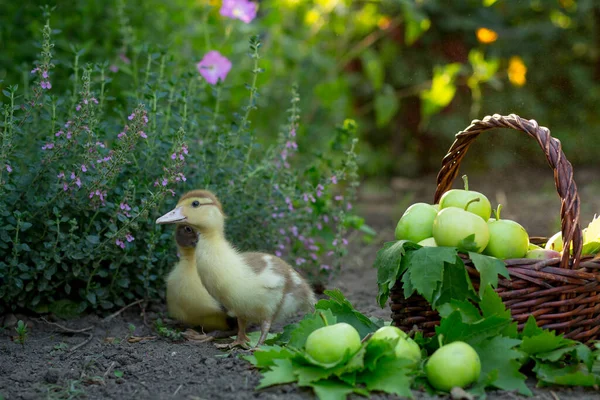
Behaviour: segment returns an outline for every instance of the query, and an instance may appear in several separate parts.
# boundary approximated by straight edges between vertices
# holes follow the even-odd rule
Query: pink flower
[[[57,176],[57,178],[63,178],[65,177],[64,172],[61,171]]]
[[[338,195],[333,198],[337,201],[341,201],[343,198],[344,197],[340,195]]]
[[[81,171],[83,172],[87,172],[87,169],[86,165],[82,164],[81,167]]]
[[[129,233],[126,236],[127,243],[128,242],[133,242],[131,241],[135,240],[133,236]]]
[[[351,210],[352,208],[352,204],[350,203],[348,203],[346,208],[348,209],[346,210]]]
[[[238,19],[248,24],[256,17],[257,9],[257,4],[253,2],[246,0],[223,0],[222,6],[219,13],[223,16],[235,19]]]
[[[188,153],[188,149],[186,145],[183,145],[182,148],[182,152],[187,155]]]
[[[106,148],[105,147],[104,143],[100,142],[96,142],[96,145],[102,148]]]
[[[71,139],[72,135],[72,132],[71,131],[67,131],[67,134],[66,135],[67,139]]]
[[[117,137],[120,139],[127,134],[124,132],[120,132],[122,133],[119,133]]]
[[[220,80],[224,81],[232,67],[232,63],[218,52],[219,51],[209,51],[197,65],[198,72],[209,84],[214,85]]]
[[[76,176],[74,172],[71,172],[70,179],[72,179],[72,180],[76,178]]]
[[[56,138],[57,137],[61,136],[61,134],[65,133],[61,130],[59,130],[59,131],[55,133]]]
[[[171,156],[171,159],[174,160],[177,158],[176,152],[175,154],[174,152]]]
[[[282,253],[281,252],[277,250],[275,253],[275,254],[277,257],[281,257],[282,255]]]
[[[51,83],[48,81],[41,81],[40,86],[44,89],[51,89],[52,87]]]
[[[292,128],[291,132],[290,130],[290,135],[291,137],[295,137],[296,136],[296,132],[295,128]]]
[[[342,238],[342,242],[344,246],[347,246],[348,244],[348,240],[344,238]]]
[[[162,182],[162,186],[166,186],[168,184],[168,180],[167,178],[163,178]]]
[[[9,172],[7,173],[11,173],[13,171],[12,167],[8,164],[5,165],[7,171]]]
[[[123,249],[125,249],[125,244],[122,240],[118,239],[116,239],[115,244]]]
[[[146,139],[148,138],[147,134],[143,131],[140,131],[139,134],[142,138]]]
[[[126,203],[120,203],[120,209],[123,210],[127,210],[127,211],[131,210],[131,207]]]
[[[77,176],[75,183],[80,189],[82,184],[80,178],[78,177]]]
[[[45,79],[47,79],[49,76],[47,71],[43,71],[42,73],[42,77]]]
[[[42,145],[42,150],[45,150],[54,148],[54,144],[52,143],[48,143],[43,146]]]
[[[35,67],[37,68],[35,68],[30,72],[33,74],[34,74],[39,71],[39,68]]]
[[[135,113],[133,113],[128,116],[128,120],[133,120],[135,117]]]
[[[76,109],[76,111],[80,111],[81,109],[81,105],[79,104],[77,104]]]
[[[313,260],[317,260],[317,255],[313,253],[310,254],[310,255]]]
[[[68,190],[68,185],[67,183],[63,183],[63,190],[66,191]]]

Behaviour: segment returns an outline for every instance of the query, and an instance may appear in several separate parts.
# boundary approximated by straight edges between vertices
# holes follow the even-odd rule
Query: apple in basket
[[[474,198],[467,202],[464,208],[452,207],[442,208],[437,215],[433,224],[433,237],[437,246],[457,247],[469,251],[482,252],[488,244],[489,240],[489,229],[486,221],[480,216],[469,211],[472,204],[480,202],[481,198]]]
[[[488,198],[480,192],[468,190],[468,180],[467,175],[463,175],[464,186],[465,190],[459,189],[453,189],[444,193],[440,199],[439,205],[440,211],[449,207],[456,207],[464,209],[468,203],[475,199],[479,199],[479,201],[472,204],[468,211],[478,215],[486,221],[491,217],[491,204]]]
[[[498,205],[495,217],[488,220],[489,236],[490,234],[489,242],[483,253],[501,259],[524,258],[528,251],[529,245],[529,237],[525,228],[515,221],[504,219],[500,219],[500,213],[502,206]]]
[[[426,203],[415,203],[406,210],[400,219],[395,230],[395,236],[397,240],[408,240],[414,242],[419,242],[432,236],[432,225],[438,211],[434,206]]]
[[[385,326],[378,329],[369,340],[369,342],[376,342],[381,340],[398,338],[398,341],[395,347],[395,354],[397,358],[405,358],[417,363],[421,361],[421,351],[419,345],[413,340],[407,336],[407,334],[397,327],[391,326]]]

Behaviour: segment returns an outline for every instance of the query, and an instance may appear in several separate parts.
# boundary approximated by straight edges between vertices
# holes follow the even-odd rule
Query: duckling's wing
[[[267,289],[278,290],[283,290],[289,280],[288,274],[286,269],[282,268],[277,257],[268,254],[255,252],[242,253],[244,260],[252,270],[263,287]]]

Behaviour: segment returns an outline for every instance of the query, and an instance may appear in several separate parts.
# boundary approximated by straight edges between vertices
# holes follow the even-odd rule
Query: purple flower
[[[293,235],[297,237],[298,235],[298,228],[296,226],[292,226],[290,229]]]
[[[346,208],[348,209],[346,210],[351,210],[352,208],[352,204],[350,203],[348,203]]]
[[[80,111],[81,109],[81,105],[79,104],[77,104],[76,109],[76,111]]]
[[[310,201],[309,200],[308,194],[304,193],[306,194],[303,194],[303,200],[306,202]]]
[[[133,236],[129,233],[126,236],[127,243],[128,242],[133,242],[131,241],[135,240]]]
[[[57,176],[57,178],[65,178],[65,176],[64,172],[61,171]]]
[[[74,172],[71,172],[70,179],[72,180],[76,178],[76,176]]]
[[[182,153],[181,155],[180,153],[179,158],[182,162],[185,158]]]
[[[96,104],[99,104],[98,100],[94,97],[92,97],[91,100],[93,102]]]
[[[47,79],[49,76],[47,71],[45,69],[42,73],[42,77],[45,79]]]
[[[78,177],[77,176],[75,183],[80,189],[82,184],[80,178]]]
[[[48,143],[43,146],[42,145],[42,150],[52,149],[54,146],[54,144],[52,143]]]
[[[337,184],[338,182],[337,178],[334,174],[331,178],[331,183],[333,184]]]
[[[143,131],[140,131],[139,134],[142,138],[146,139],[148,138],[147,134]]]
[[[85,173],[86,171],[87,173],[87,168],[85,164],[82,164],[81,167],[81,171]]]
[[[295,128],[292,128],[291,132],[290,130],[290,135],[291,137],[295,137],[296,136],[296,132]]]
[[[66,191],[68,190],[68,185],[65,181],[65,183],[63,183],[63,190]]]
[[[171,156],[171,159],[174,160],[177,158],[177,154],[175,153],[174,152]]]
[[[118,72],[119,69],[118,66],[114,65],[111,65],[109,68],[110,71],[114,73]]]
[[[275,254],[277,257],[281,257],[282,255],[282,253],[281,252],[277,250],[276,252],[275,250]]]
[[[187,155],[188,153],[188,149],[186,145],[182,145],[182,152]]]
[[[348,244],[348,240],[344,238],[342,238],[342,242],[344,246],[347,246]]]
[[[272,213],[272,216],[271,214],[272,218],[276,219],[277,217],[277,213]]]
[[[40,85],[43,89],[51,89],[52,86],[50,82],[48,81],[42,81],[41,80]]]
[[[142,118],[144,124],[147,124],[149,120],[148,119],[147,115],[144,114]]]
[[[280,234],[285,235],[286,232],[285,231],[282,227],[279,231]]]
[[[285,245],[281,244],[278,245],[279,249],[284,250],[285,249]]]
[[[321,265],[321,269],[324,270],[330,270],[330,266],[328,265]]]
[[[316,223],[317,228],[319,231],[323,229],[323,227],[321,223],[319,222]]]
[[[39,71],[39,68],[35,67],[37,68],[35,68],[30,72],[33,74],[34,74]]]
[[[123,249],[125,249],[125,244],[122,240],[118,239],[116,239],[115,244]]]
[[[162,182],[162,186],[166,186],[168,184],[168,180],[167,178],[163,178]]]
[[[67,139],[71,139],[72,135],[72,132],[71,131],[67,131],[67,134],[66,135]]]
[[[4,165],[6,166],[6,171],[7,169],[8,173],[11,173],[13,171],[12,167],[8,164]]]
[[[326,224],[327,223],[329,222],[329,217],[327,215],[323,215],[323,220]]]
[[[223,16],[235,19],[238,19],[248,24],[256,17],[257,9],[257,4],[253,2],[246,0],[223,0],[222,6],[219,13]]]
[[[337,201],[339,201],[343,200],[343,196],[339,195],[338,195],[333,198]]]
[[[59,131],[55,133],[56,138],[57,137],[61,136],[61,134],[65,133],[61,130],[59,130]]]
[[[208,83],[213,85],[217,83],[219,80],[224,81],[230,70],[231,70],[232,64],[229,60],[218,52],[213,50],[207,53],[197,65],[198,72]]]
[[[310,254],[310,255],[313,260],[317,260],[317,255],[313,253]]]
[[[96,145],[102,148],[106,148],[105,147],[104,143],[100,142],[96,142]]]
[[[130,64],[131,62],[131,61],[124,53],[120,53],[122,54],[119,54],[119,58],[126,64]]]
[[[127,210],[127,211],[131,210],[131,207],[126,203],[120,203],[120,209],[123,210]]]
[[[70,120],[65,123],[65,128],[67,128],[72,124],[72,120],[71,122]]]
[[[133,113],[128,116],[128,120],[133,120],[135,117],[135,113]]]

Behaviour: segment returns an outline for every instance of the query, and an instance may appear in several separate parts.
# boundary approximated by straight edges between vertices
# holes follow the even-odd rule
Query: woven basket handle
[[[482,132],[496,128],[509,128],[521,131],[536,139],[539,145],[545,154],[549,165],[553,168],[556,187],[561,200],[561,227],[564,249],[569,249],[573,243],[573,269],[577,268],[580,260],[583,242],[580,224],[580,201],[576,185],[573,178],[573,169],[562,150],[560,141],[550,136],[550,130],[540,125],[534,120],[526,120],[514,114],[507,116],[496,115],[487,116],[482,120],[473,120],[470,126],[456,135],[456,139],[442,162],[442,166],[437,178],[437,187],[434,198],[434,203],[438,203],[441,197],[446,191],[450,190],[459,170],[460,164],[470,145]],[[569,268],[570,251],[563,251],[560,267]]]

